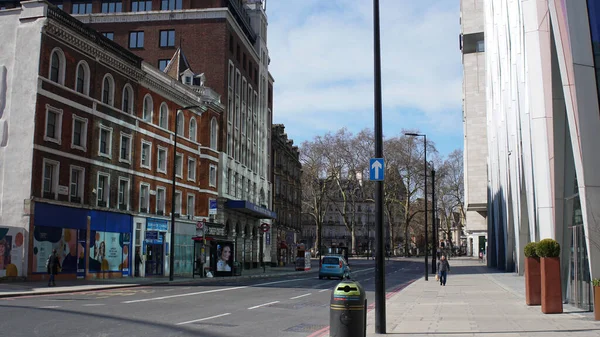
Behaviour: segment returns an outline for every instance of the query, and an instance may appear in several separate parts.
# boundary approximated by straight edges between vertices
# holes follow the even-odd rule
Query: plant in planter
[[[560,276],[560,261],[559,257],[560,253],[560,246],[558,242],[552,239],[544,239],[539,242],[536,247],[536,253],[541,259],[541,302],[542,312],[546,314],[563,312],[561,279]]]
[[[594,312],[595,320],[599,320],[600,322],[600,279],[596,278],[595,277],[592,281],[592,282],[594,289]]]
[[[532,306],[541,304],[541,284],[540,261],[536,251],[537,243],[531,242],[524,247],[524,253],[526,257],[525,262],[525,276],[526,304]]]

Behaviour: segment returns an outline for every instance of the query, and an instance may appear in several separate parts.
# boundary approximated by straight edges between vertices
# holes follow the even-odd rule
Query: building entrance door
[[[147,252],[146,267],[145,271],[147,276],[158,275],[164,275],[164,248],[163,244],[149,244],[147,247]]]

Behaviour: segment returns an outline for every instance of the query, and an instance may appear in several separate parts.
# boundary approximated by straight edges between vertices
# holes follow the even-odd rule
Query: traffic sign
[[[371,157],[369,166],[370,176],[370,180],[373,181],[383,181],[384,179],[384,174],[385,168],[384,159],[382,158],[372,158]]]
[[[270,228],[270,225],[266,223],[262,223],[260,226],[261,231],[264,232],[268,232]]]

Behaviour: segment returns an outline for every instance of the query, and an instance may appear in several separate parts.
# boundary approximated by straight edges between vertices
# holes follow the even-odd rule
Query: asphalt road
[[[20,337],[47,336],[83,336],[87,337],[112,336],[196,336],[217,337],[226,336],[307,337],[329,325],[329,302],[332,289],[340,280],[319,280],[315,272],[299,272],[299,275],[274,278],[232,281],[202,285],[187,284],[143,287],[67,294],[0,299],[0,336]],[[412,261],[388,261],[386,267],[386,290],[390,292],[422,275],[423,265]],[[368,304],[374,303],[374,261],[351,260],[352,278],[361,283],[367,292]]]

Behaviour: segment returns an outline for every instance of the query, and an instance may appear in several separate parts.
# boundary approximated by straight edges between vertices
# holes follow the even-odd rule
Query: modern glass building
[[[600,144],[599,78],[600,30],[600,0],[564,0],[530,1],[484,0],[483,6],[485,25],[485,75],[488,154],[487,164],[488,194],[487,218],[488,222],[488,265],[504,270],[522,273],[524,269],[523,246],[529,242],[554,237],[561,245],[561,260],[563,295],[565,301],[587,310],[591,310],[592,294],[591,278],[600,278],[600,156],[597,151]]]

